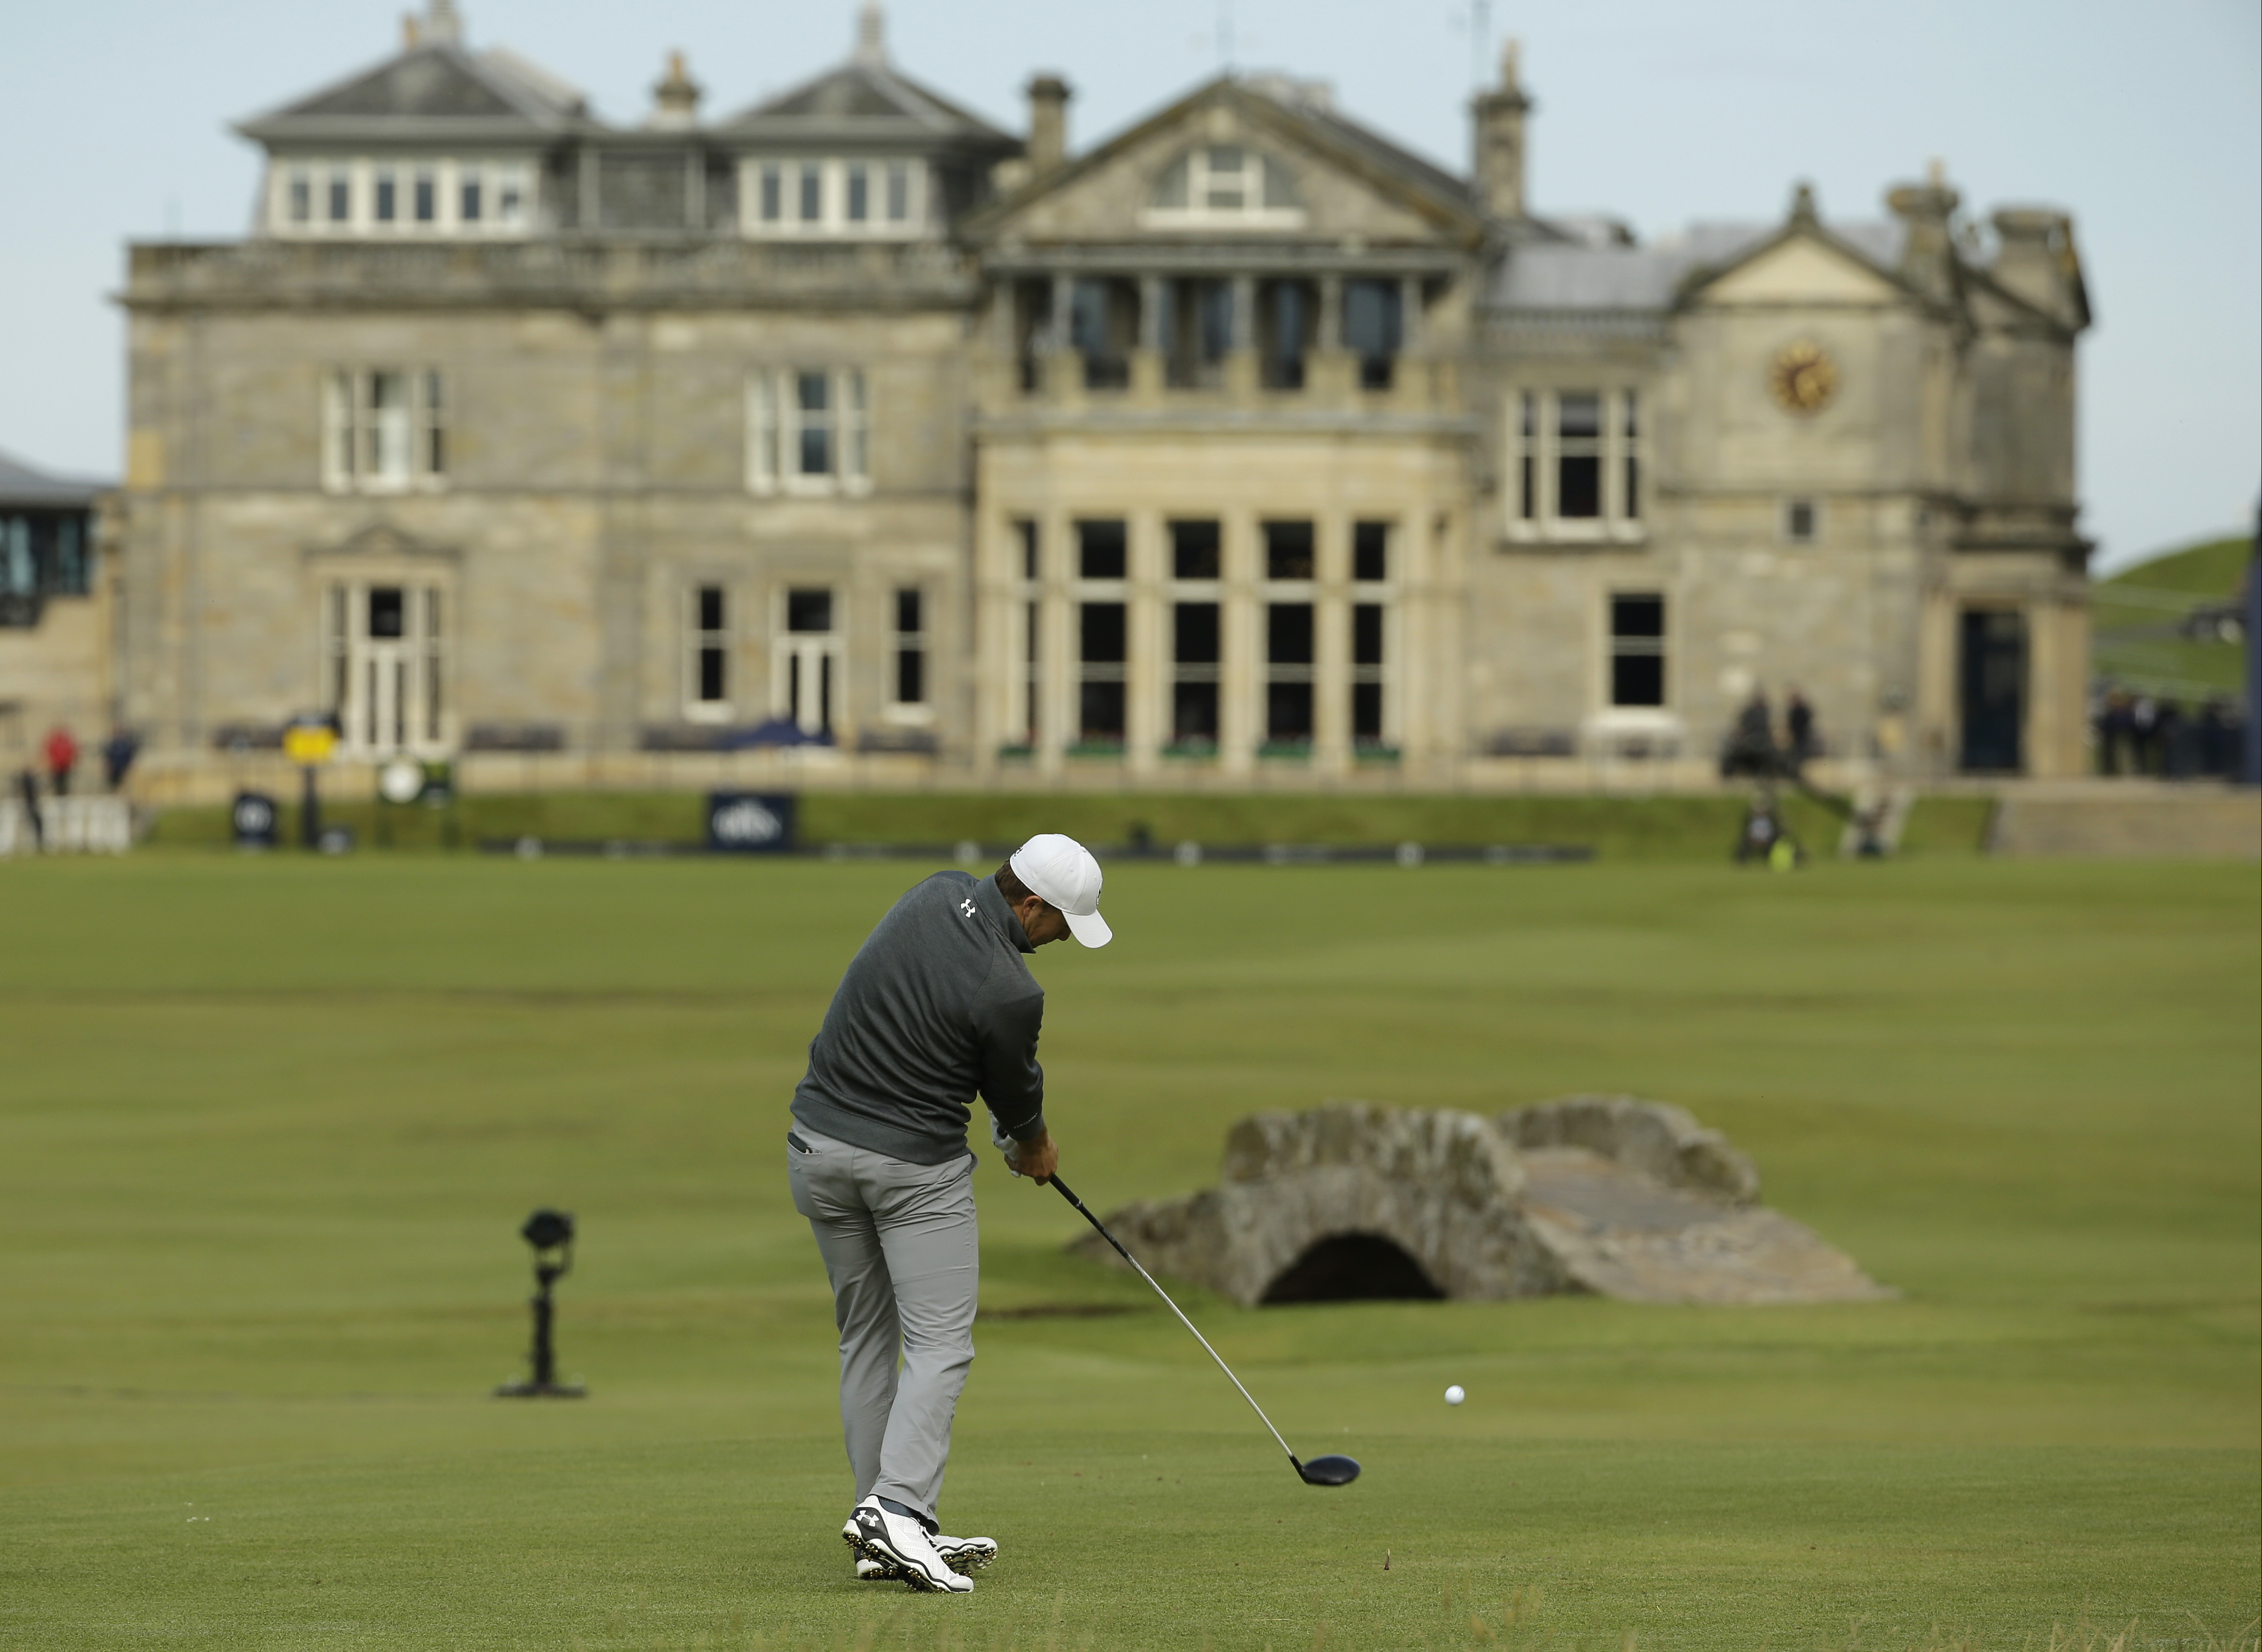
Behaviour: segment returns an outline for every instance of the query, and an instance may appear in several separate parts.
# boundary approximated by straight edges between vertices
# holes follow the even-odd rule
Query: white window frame
[[[739,163],[740,232],[748,239],[915,239],[926,233],[931,190],[930,170],[926,162],[911,156],[879,154],[842,157],[771,154],[742,157]],[[861,220],[849,219],[852,167],[865,170],[867,216]],[[801,215],[803,169],[814,168],[818,180],[818,215],[812,219]],[[779,214],[775,219],[765,218],[764,179],[772,169],[777,172]],[[904,211],[899,218],[889,211],[894,201],[893,178],[901,170]]]
[[[839,585],[797,585],[789,582],[775,591],[773,619],[772,674],[772,716],[793,719],[805,735],[828,734],[838,743],[844,722],[846,680],[844,593]],[[830,629],[822,633],[790,630],[790,593],[793,589],[830,589]],[[800,704],[795,704],[797,686]]]
[[[402,753],[428,759],[445,757],[455,748],[458,724],[451,671],[454,634],[461,628],[452,575],[428,565],[395,569],[382,566],[335,569],[321,584],[321,634],[324,661],[322,695],[326,708],[338,719],[343,751],[349,757],[371,758]],[[402,590],[405,634],[398,638],[374,638],[366,632],[370,592],[385,586]],[[389,727],[382,714],[388,707],[394,713]]]
[[[1346,544],[1344,621],[1346,628],[1344,655],[1348,676],[1341,691],[1346,735],[1356,751],[1358,736],[1352,730],[1353,688],[1360,683],[1376,684],[1381,688],[1382,715],[1379,744],[1388,750],[1401,746],[1404,709],[1400,663],[1403,656],[1401,584],[1407,535],[1401,520],[1379,516],[1353,516]],[[1356,577],[1356,533],[1362,522],[1378,523],[1384,528],[1384,578],[1378,580]],[[1381,664],[1360,664],[1356,662],[1356,610],[1364,606],[1381,608]]]
[[[329,492],[383,494],[438,491],[447,486],[448,406],[444,372],[432,365],[366,364],[331,367],[321,380],[321,469],[323,487]]]
[[[737,597],[729,582],[720,578],[695,579],[687,589],[685,598],[685,673],[682,700],[685,721],[696,723],[729,723],[735,715],[734,689],[738,673],[732,622]],[[723,695],[715,700],[701,698],[702,656],[710,649],[719,650],[723,664]],[[720,593],[720,628],[705,627],[702,609],[704,594],[710,590]]]
[[[1502,413],[1504,530],[1509,540],[1636,542],[1646,540],[1654,485],[1644,420],[1650,416],[1642,387],[1623,384],[1514,386],[1508,391]],[[1561,399],[1574,395],[1599,395],[1601,427],[1596,448],[1601,462],[1601,514],[1592,518],[1564,518],[1558,514],[1558,462],[1564,455],[1559,433]],[[1627,511],[1628,465],[1635,466],[1633,513]]]
[[[933,611],[935,592],[931,585],[906,578],[890,586],[889,637],[887,694],[883,715],[893,724],[926,724],[933,721],[936,693]],[[913,701],[900,699],[900,656],[907,650],[920,654],[921,698]],[[917,593],[919,627],[911,632],[900,628],[900,600],[905,592]]]
[[[479,154],[461,157],[420,155],[368,157],[290,156],[278,158],[270,168],[265,224],[270,235],[294,239],[396,237],[408,239],[522,237],[532,232],[535,189],[532,163],[524,158]],[[377,179],[387,174],[393,181],[395,216],[384,221],[376,218]],[[480,191],[481,212],[476,219],[463,216],[463,187],[475,182]],[[341,182],[346,186],[349,213],[341,220],[329,216],[331,188]],[[426,183],[433,189],[433,216],[428,220],[416,218],[418,188]],[[304,219],[294,216],[293,187],[302,183],[307,187],[310,212]]]
[[[1267,169],[1282,164],[1263,149],[1245,143],[1201,143],[1173,157],[1164,172],[1183,164],[1186,170],[1186,198],[1183,206],[1148,205],[1139,215],[1144,227],[1167,229],[1227,226],[1254,228],[1302,229],[1308,219],[1303,207],[1268,207],[1263,203]],[[1213,151],[1239,150],[1245,164],[1238,173],[1213,171]],[[1235,187],[1228,178],[1239,178],[1243,201],[1240,207],[1211,205],[1212,193]]]
[[[746,481],[749,491],[758,494],[860,496],[870,492],[870,416],[867,377],[862,368],[779,365],[758,369],[749,377],[746,399]],[[826,416],[832,434],[830,470],[808,473],[798,469],[804,421],[798,384],[803,376],[821,376],[828,384]]]

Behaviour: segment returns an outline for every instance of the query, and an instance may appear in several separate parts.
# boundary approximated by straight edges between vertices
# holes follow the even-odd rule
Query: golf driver
[[[1049,1182],[1127,1262],[1149,1284],[1215,1361],[1283,1448],[1300,1477],[1309,1485],[1338,1486],[1349,1483],[1360,1474],[1360,1465],[1350,1456],[1333,1454],[1319,1456],[1308,1463],[1300,1461],[1259,1405],[1219,1354],[1157,1282],[1056,1174]]]

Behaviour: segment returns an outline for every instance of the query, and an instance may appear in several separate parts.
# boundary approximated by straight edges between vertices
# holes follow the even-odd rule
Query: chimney
[[[1473,183],[1480,208],[1495,217],[1512,219],[1525,217],[1525,119],[1532,105],[1519,86],[1519,46],[1513,39],[1504,45],[1500,87],[1472,99],[1473,133]]]
[[[2071,220],[2065,213],[2045,208],[2006,208],[1994,212],[1992,220],[1999,240],[1999,251],[1991,273],[2000,285],[2068,327],[2085,326],[2087,319],[2078,262],[2072,239]]]
[[[452,0],[429,0],[428,11],[420,31],[421,40],[428,44],[455,46],[460,45],[462,37],[462,20]]]
[[[653,86],[654,107],[645,124],[650,129],[682,130],[696,127],[698,121],[697,110],[703,89],[688,75],[682,52],[670,53],[666,75]]]
[[[1906,237],[1899,274],[1921,291],[1939,301],[1947,302],[1956,292],[1958,262],[1952,238],[1951,219],[1961,198],[1947,183],[1944,164],[1936,160],[1930,163],[1926,183],[1899,185],[1886,193],[1887,206],[1904,222]]]
[[[886,65],[884,14],[879,0],[866,0],[859,11],[856,41],[850,61],[856,65],[869,68],[884,68]]]
[[[1032,176],[1041,176],[1060,168],[1067,158],[1067,105],[1072,93],[1066,81],[1056,75],[1039,75],[1027,84],[1029,115],[1027,154]]]

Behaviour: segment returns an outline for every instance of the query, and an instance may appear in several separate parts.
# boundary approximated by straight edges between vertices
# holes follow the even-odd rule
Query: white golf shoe
[[[858,1504],[842,1530],[843,1540],[865,1561],[892,1570],[911,1591],[971,1592],[972,1580],[950,1568],[918,1518],[891,1512],[874,1495]],[[858,1577],[868,1577],[863,1565],[859,1563]]]
[[[998,1551],[994,1540],[981,1537],[962,1538],[939,1533],[930,1538],[938,1553],[952,1570],[969,1576],[994,1563]],[[891,1564],[859,1555],[855,1563],[855,1575],[860,1582],[899,1581],[902,1572]]]

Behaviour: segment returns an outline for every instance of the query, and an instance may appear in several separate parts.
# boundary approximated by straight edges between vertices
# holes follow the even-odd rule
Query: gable
[[[347,116],[472,118],[509,118],[520,111],[445,54],[434,50],[418,52],[393,60],[364,76],[307,100],[287,112],[302,116]]]
[[[578,92],[500,49],[475,55],[451,46],[437,45],[411,49],[298,102],[240,126],[238,130],[259,141],[311,140],[550,132],[581,124],[586,111]]]
[[[1854,255],[1811,235],[1793,233],[1776,241],[1701,286],[1696,301],[1708,307],[1798,305],[1877,305],[1903,303],[1909,296],[1896,280]]]
[[[1480,229],[1466,206],[1436,200],[1424,179],[1395,176],[1384,164],[1267,100],[1221,83],[1033,184],[981,216],[978,233],[1044,241],[1275,238],[1461,245]]]
[[[888,67],[858,62],[831,70],[721,123],[717,131],[736,136],[756,136],[792,141],[811,139],[957,139],[1001,149],[1019,148],[1019,143],[977,117]]]

